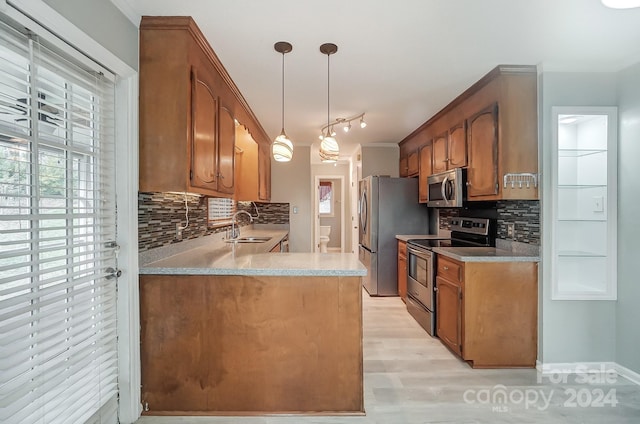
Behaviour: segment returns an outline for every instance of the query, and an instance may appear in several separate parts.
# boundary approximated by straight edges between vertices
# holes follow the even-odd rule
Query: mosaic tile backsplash
[[[227,231],[229,225],[214,228],[207,225],[207,197],[187,194],[186,201],[188,208],[189,226],[183,230],[181,239],[176,236],[176,225],[184,226],[186,222],[185,215],[185,195],[181,193],[150,193],[140,192],[138,196],[138,212],[139,252],[167,245],[216,233]],[[237,210],[245,210],[255,216],[257,206],[259,217],[253,221],[258,224],[289,224],[289,203],[265,203],[255,202],[256,207],[252,202],[238,202]],[[238,216],[239,226],[250,225],[250,219],[243,214]]]
[[[459,216],[479,216],[497,219],[497,238],[507,240],[507,223],[514,223],[515,235],[513,240],[518,242],[540,246],[540,201],[509,200],[497,201],[494,206],[489,209],[485,208],[476,210],[472,209],[453,208],[449,209],[438,209],[439,217],[439,225],[440,229],[450,230],[450,224],[451,218]]]

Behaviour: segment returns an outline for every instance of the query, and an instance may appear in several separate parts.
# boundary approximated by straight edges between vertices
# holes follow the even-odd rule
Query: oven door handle
[[[421,258],[426,259],[431,259],[433,252],[429,251],[427,251],[417,250],[409,246],[407,246],[407,251],[412,254]]]

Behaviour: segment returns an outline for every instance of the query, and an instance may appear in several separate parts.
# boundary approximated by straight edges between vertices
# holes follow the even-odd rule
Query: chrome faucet
[[[240,235],[240,229],[241,228],[237,227],[236,220],[237,222],[237,216],[242,213],[243,213],[249,216],[250,220],[250,222],[253,222],[253,216],[248,212],[244,210],[240,210],[238,211],[232,215],[231,239],[237,239]]]

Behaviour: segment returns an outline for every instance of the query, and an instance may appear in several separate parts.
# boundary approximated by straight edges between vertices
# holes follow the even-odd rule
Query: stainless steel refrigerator
[[[369,176],[359,182],[359,259],[366,266],[368,271],[367,276],[363,278],[363,286],[371,296],[393,296],[398,294],[397,287],[397,241],[395,236],[399,234],[429,234],[429,220],[428,209],[425,204],[420,204],[418,200],[418,178],[396,178],[373,176]]]

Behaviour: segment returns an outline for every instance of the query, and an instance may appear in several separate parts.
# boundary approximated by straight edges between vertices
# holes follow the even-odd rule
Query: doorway
[[[329,227],[329,240],[326,244],[326,249],[327,253],[341,253],[345,251],[345,197],[344,176],[338,175],[316,175],[314,186],[314,252],[321,252],[320,235],[321,227]]]

